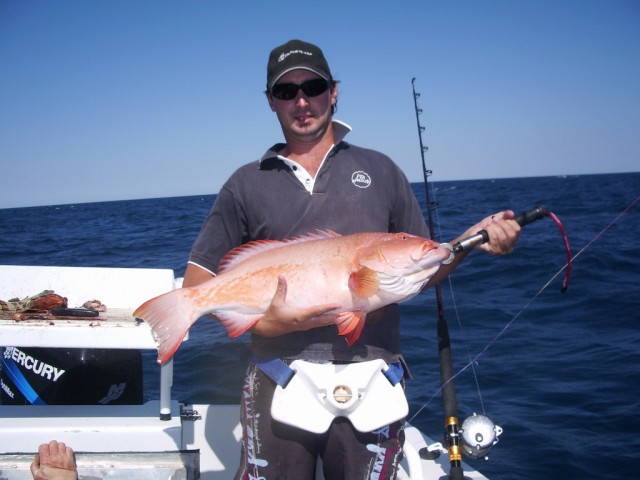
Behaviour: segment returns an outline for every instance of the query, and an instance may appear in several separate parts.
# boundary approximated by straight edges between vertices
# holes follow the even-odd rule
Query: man
[[[193,286],[210,279],[217,269],[221,258],[231,249],[252,240],[289,238],[322,229],[332,230],[343,235],[359,232],[405,232],[427,237],[428,233],[422,212],[405,176],[389,158],[378,152],[354,146],[343,140],[351,128],[333,119],[338,99],[338,84],[333,78],[323,53],[317,46],[298,40],[292,40],[271,51],[268,63],[266,99],[281,125],[286,143],[273,145],[260,160],[241,167],[225,183],[193,247],[185,275],[184,286]],[[401,365],[398,305],[391,305],[370,314],[360,339],[350,348],[337,333],[330,312],[340,305],[329,304],[298,310],[289,307],[286,300],[286,278],[280,278],[271,307],[252,329],[252,350],[255,356],[246,373],[241,406],[243,431],[242,456],[236,479],[314,479],[317,457],[322,457],[324,476],[328,479],[395,478],[402,449],[404,418],[364,433],[356,430],[347,418],[337,416],[325,433],[312,433],[303,425],[287,425],[271,418],[271,405],[278,380],[268,368],[273,358],[288,364],[297,359],[317,364],[356,364],[380,359],[390,365]],[[470,228],[460,238],[487,230],[490,241],[479,248],[494,254],[510,253],[520,231],[511,211],[496,213]],[[452,264],[442,267],[431,283],[441,280],[455,268],[464,255],[458,255]]]

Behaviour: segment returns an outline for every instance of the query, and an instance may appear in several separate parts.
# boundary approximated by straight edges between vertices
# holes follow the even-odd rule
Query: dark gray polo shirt
[[[406,232],[427,237],[428,233],[421,209],[404,174],[390,158],[378,152],[351,145],[343,140],[351,128],[334,120],[335,146],[329,151],[314,180],[307,177],[295,164],[277,155],[285,144],[274,145],[260,160],[240,167],[224,184],[193,246],[189,262],[215,273],[222,256],[230,250],[249,241],[263,239],[284,239],[326,228],[345,235],[360,232]],[[361,338],[349,349],[334,326],[293,333],[274,338],[252,337],[252,349],[259,355],[276,357],[347,361],[380,358],[390,362],[398,360],[400,354],[399,335],[399,319],[397,305],[392,305],[369,315]]]

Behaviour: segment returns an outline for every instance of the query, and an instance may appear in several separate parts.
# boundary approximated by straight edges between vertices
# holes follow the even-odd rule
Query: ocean
[[[468,461],[492,479],[577,479],[636,478],[640,459],[640,221],[640,173],[436,182],[430,184],[439,206],[434,214],[438,240],[446,242],[486,215],[508,208],[521,212],[539,204],[557,215],[564,225],[575,257],[567,293],[560,293],[567,258],[561,233],[549,217],[526,226],[514,253],[503,258],[473,253],[442,287],[445,313],[449,327],[456,374],[455,380],[460,420],[475,412],[485,414],[504,430],[487,461]],[[182,277],[190,249],[215,195],[4,209],[0,209],[0,264],[169,268]],[[174,393],[180,401],[199,403],[237,403],[247,354],[247,336],[231,340],[217,322],[200,318],[175,357]],[[411,422],[439,441],[445,426],[440,392],[436,328],[437,313],[434,291],[429,289],[402,306],[403,349],[414,378],[407,383]],[[145,398],[158,398],[158,372],[153,352],[144,352]],[[412,185],[424,206],[424,184]]]

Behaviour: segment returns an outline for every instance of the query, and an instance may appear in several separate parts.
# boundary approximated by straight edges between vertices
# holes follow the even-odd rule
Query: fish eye
[[[405,233],[398,233],[397,236],[398,239],[401,240],[407,240],[409,239],[409,235]]]

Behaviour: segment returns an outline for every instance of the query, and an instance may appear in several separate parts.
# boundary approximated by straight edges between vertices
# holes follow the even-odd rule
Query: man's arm
[[[457,237],[450,242],[452,245],[461,240],[477,234],[480,230],[485,230],[489,236],[489,241],[474,248],[487,252],[493,255],[505,255],[511,253],[517,242],[521,229],[520,225],[514,220],[515,216],[513,211],[507,210],[487,217],[468,229],[461,235]],[[453,272],[466,256],[469,252],[461,252],[456,254],[454,259],[450,264],[442,265],[436,274],[427,284],[424,288],[428,288],[441,281]]]
[[[183,288],[196,286],[209,280],[215,276],[210,272],[200,267],[193,264],[189,263],[186,268],[182,286]]]

